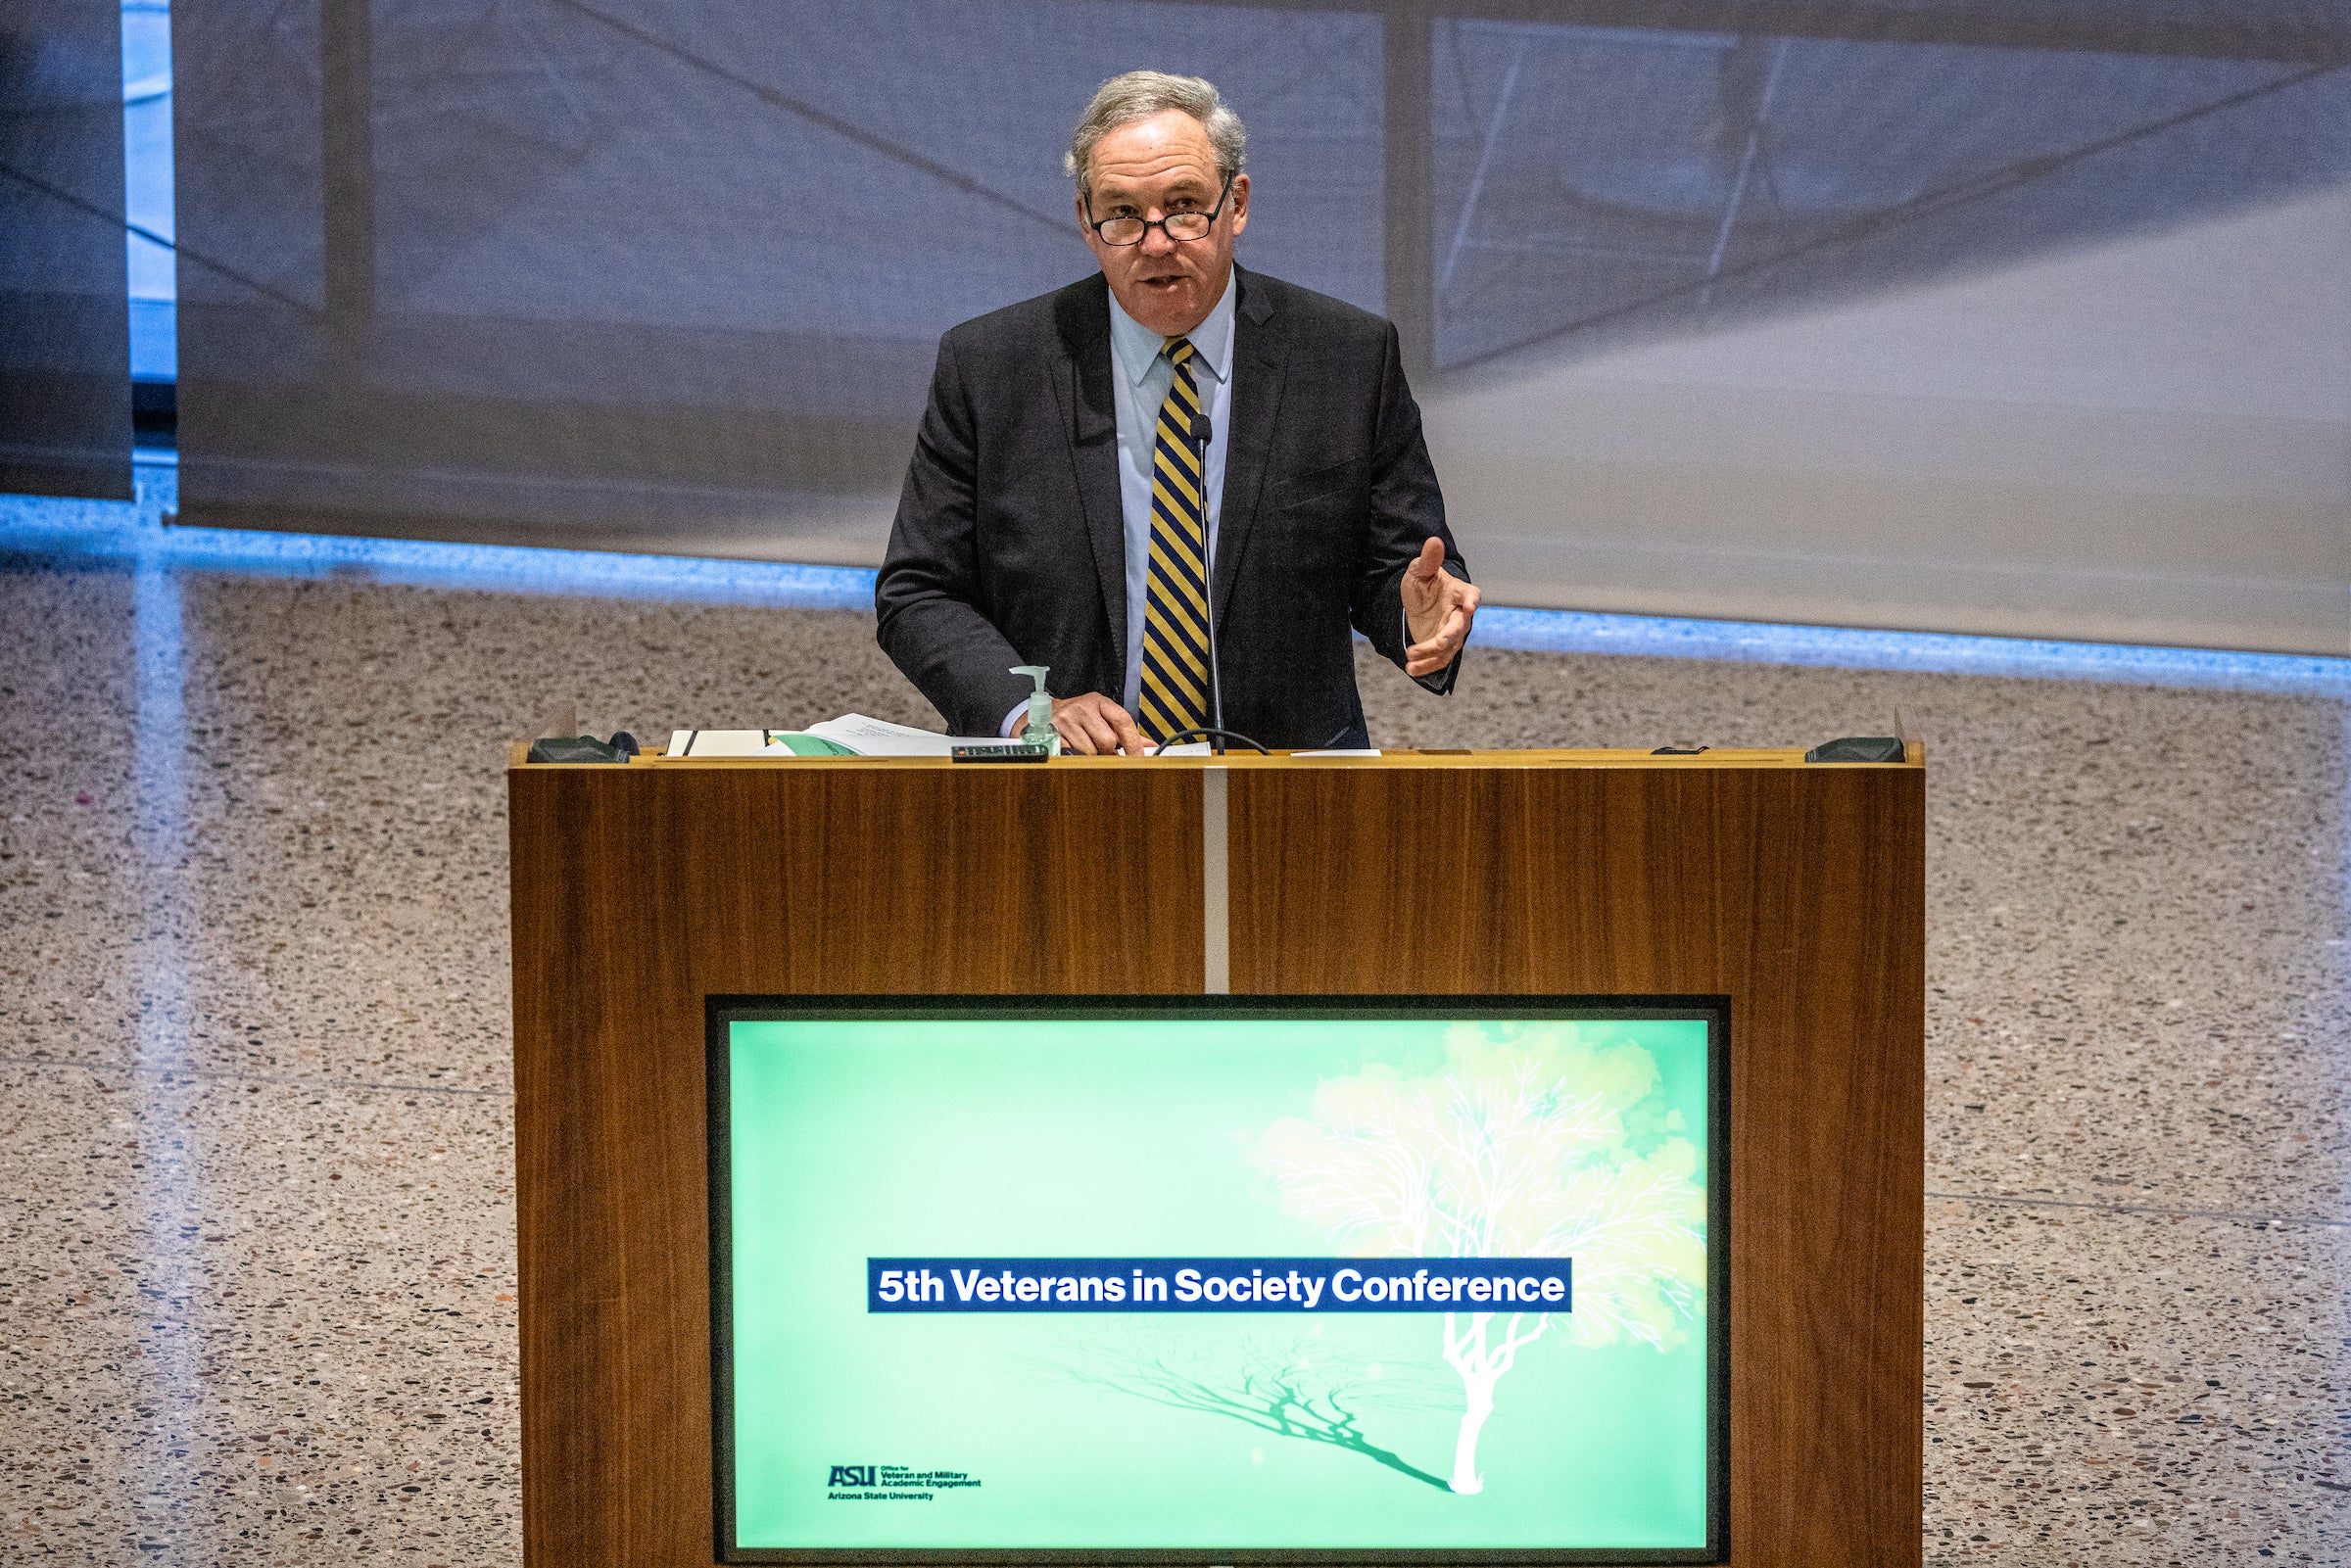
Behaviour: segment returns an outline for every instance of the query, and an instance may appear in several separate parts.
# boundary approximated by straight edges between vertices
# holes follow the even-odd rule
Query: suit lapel
[[[1224,485],[1220,507],[1212,591],[1220,632],[1259,505],[1282,394],[1289,345],[1269,291],[1236,265],[1235,276],[1241,291],[1236,309],[1233,375]]]
[[[1128,639],[1124,514],[1118,468],[1117,418],[1112,380],[1107,284],[1098,276],[1063,291],[1055,309],[1062,356],[1053,380],[1071,435],[1074,475],[1111,631],[1111,653],[1122,683]]]

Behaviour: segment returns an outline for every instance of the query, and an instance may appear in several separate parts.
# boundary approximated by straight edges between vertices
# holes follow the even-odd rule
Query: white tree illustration
[[[1335,1246],[1356,1256],[1476,1257],[1569,1257],[1574,1266],[1571,1312],[1445,1312],[1442,1351],[1465,1391],[1450,1483],[1463,1496],[1483,1490],[1475,1452],[1500,1380],[1558,1314],[1573,1344],[1598,1347],[1628,1339],[1665,1351],[1682,1342],[1703,1300],[1705,1190],[1696,1183],[1697,1152],[1686,1138],[1665,1136],[1642,1153],[1627,1130],[1627,1115],[1657,1089],[1655,1061],[1638,1044],[1591,1044],[1575,1022],[1516,1025],[1459,1024],[1447,1032],[1442,1069],[1414,1077],[1382,1064],[1317,1085],[1307,1118],[1285,1118],[1265,1129],[1251,1159],[1277,1183],[1284,1212],[1329,1228]]]

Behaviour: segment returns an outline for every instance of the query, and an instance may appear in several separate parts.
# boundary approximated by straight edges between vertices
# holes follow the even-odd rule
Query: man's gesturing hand
[[[1466,642],[1480,598],[1479,589],[1444,571],[1444,547],[1440,539],[1428,538],[1419,555],[1407,567],[1400,587],[1411,642],[1407,649],[1406,672],[1417,678],[1444,670]]]
[[[1122,752],[1130,755],[1146,755],[1149,745],[1128,711],[1102,694],[1090,692],[1076,697],[1054,699],[1052,721],[1067,750],[1088,755]]]

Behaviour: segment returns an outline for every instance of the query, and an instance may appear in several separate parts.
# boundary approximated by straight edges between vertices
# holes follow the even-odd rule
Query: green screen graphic
[[[857,1548],[1581,1549],[1694,1557],[1709,1544],[1709,1022],[1705,1017],[1475,1017],[1458,1004],[1444,1016],[1004,1016],[813,1017],[726,1022],[722,1036],[720,1336],[732,1362],[718,1444],[737,1554]],[[890,1312],[869,1308],[870,1260],[980,1259],[1568,1259],[1571,1309],[1450,1307],[1369,1313],[1150,1309]]]

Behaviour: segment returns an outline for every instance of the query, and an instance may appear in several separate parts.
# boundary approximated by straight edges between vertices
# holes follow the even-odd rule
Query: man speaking
[[[1010,734],[1032,685],[1009,666],[1049,665],[1054,726],[1070,751],[1130,753],[1212,723],[1220,701],[1223,728],[1274,748],[1362,747],[1369,743],[1353,671],[1351,626],[1432,691],[1450,691],[1479,599],[1452,539],[1391,324],[1343,303],[1234,265],[1232,250],[1250,215],[1242,124],[1206,80],[1136,71],[1105,82],[1080,120],[1067,161],[1081,233],[1101,274],[965,323],[946,333],[876,592],[880,643],[958,734]]]

